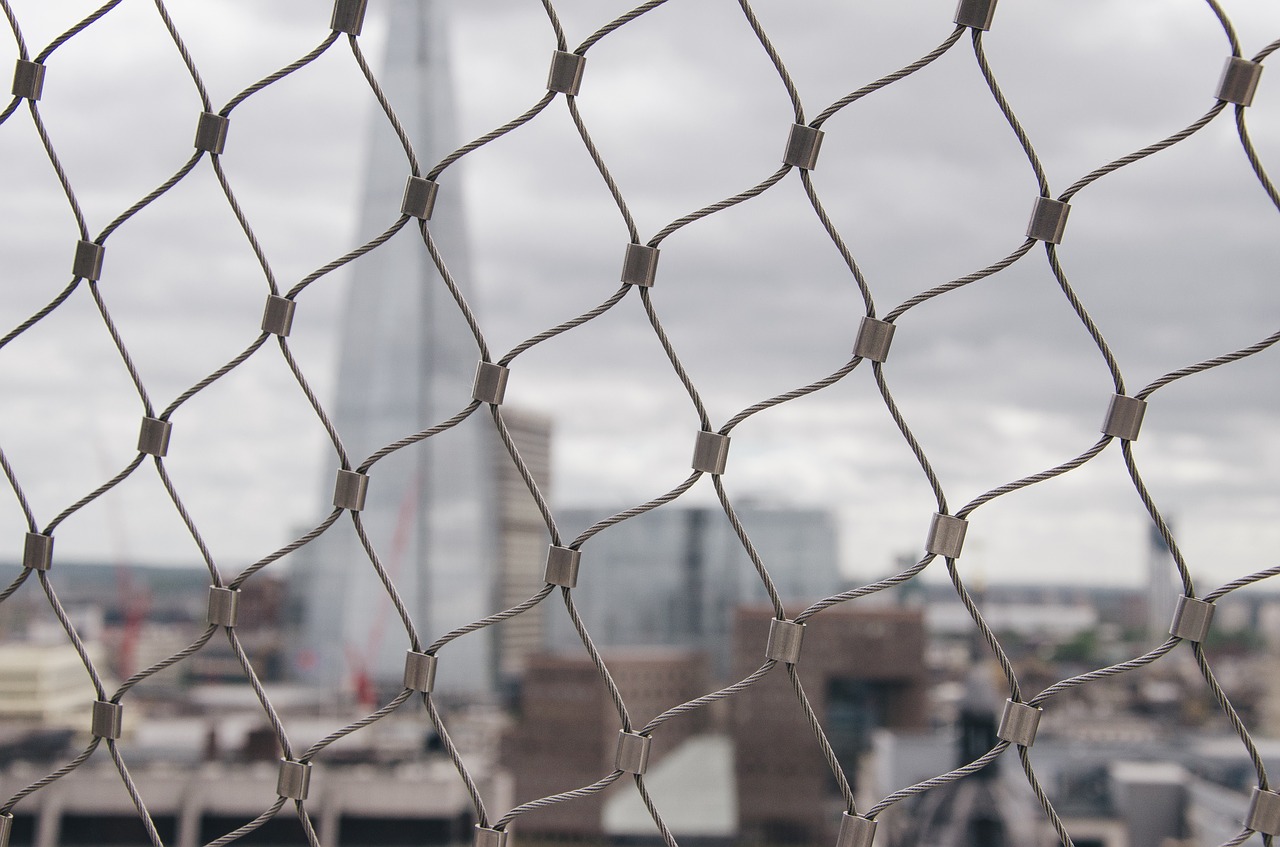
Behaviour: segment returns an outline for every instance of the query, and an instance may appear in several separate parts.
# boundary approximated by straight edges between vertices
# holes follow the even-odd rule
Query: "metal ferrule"
[[[643,774],[647,767],[651,743],[651,738],[637,733],[633,733],[620,730],[615,758],[615,766],[617,770],[635,774]]]
[[[1228,58],[1220,79],[1217,92],[1217,99],[1243,106],[1251,105],[1259,82],[1263,67],[1261,63],[1233,56]]]
[[[172,429],[172,422],[150,417],[144,417],[141,426],[137,446],[139,452],[163,458],[167,453]]]
[[[1254,787],[1244,823],[1247,828],[1264,834],[1273,836],[1280,835],[1280,793]]]
[[[298,800],[305,800],[308,796],[311,773],[311,764],[302,762],[281,759],[277,787],[277,796]]]
[[[331,30],[359,36],[361,33],[367,6],[367,0],[335,0],[330,26]]]
[[[401,213],[423,220],[430,220],[438,192],[438,183],[421,177],[410,176],[407,181],[401,205]]]
[[[1036,198],[1026,233],[1026,237],[1054,244],[1061,243],[1070,209],[1070,204],[1042,196]]]
[[[854,355],[871,361],[883,363],[887,357],[896,328],[895,324],[866,316],[863,316],[853,350]]]
[[[432,691],[436,674],[437,660],[436,655],[408,651],[406,655],[403,683],[406,689],[425,693]]]
[[[357,511],[363,510],[365,503],[369,479],[367,475],[354,471],[340,469],[337,473],[333,503],[335,507]]]
[[[1137,398],[1117,394],[1112,396],[1100,431],[1107,435],[1131,441],[1138,437],[1146,407],[1146,401]]]
[[[73,264],[73,275],[95,282],[100,278],[104,254],[104,245],[89,241],[78,241]]]
[[[211,586],[209,592],[207,610],[207,623],[227,627],[234,627],[237,622],[238,606],[240,590],[221,587]]]
[[[842,815],[841,824],[837,841],[837,847],[872,847],[877,821],[843,812]]]
[[[261,324],[261,330],[282,337],[287,337],[290,332],[296,309],[296,301],[279,295],[270,295],[267,300]]]
[[[107,739],[117,739],[121,737],[123,708],[121,704],[108,701],[100,701],[93,702],[91,730],[93,735]]]
[[[508,836],[507,831],[483,827],[476,823],[474,837],[474,847],[506,847]]]
[[[989,30],[992,22],[997,0],[960,0],[955,13],[954,22],[958,25],[984,31]]]
[[[805,624],[788,620],[772,619],[765,652],[767,658],[790,664],[798,663],[800,656]]]
[[[952,516],[935,513],[932,519],[925,547],[927,552],[948,558],[956,558],[960,556],[967,531],[967,520]]]
[[[478,364],[473,384],[472,397],[476,400],[498,406],[503,401],[510,371],[506,367],[496,364],[482,361]]]
[[[997,737],[1028,748],[1033,744],[1043,709],[1007,699],[997,731]]]
[[[13,824],[13,817],[12,813],[0,813],[0,847],[9,847]]]
[[[659,249],[639,244],[631,243],[627,246],[621,280],[623,283],[636,285],[644,287],[652,287],[656,277],[656,266],[658,261]]]
[[[34,570],[47,571],[51,568],[52,554],[54,540],[52,536],[39,533],[28,532],[25,539],[23,561],[23,567]]]
[[[701,431],[697,434],[691,466],[695,470],[715,474],[721,474],[725,471],[730,443],[730,436],[706,431]]]
[[[39,63],[19,59],[16,64],[12,88],[12,92],[14,96],[36,101],[41,97],[45,71],[45,66]]]
[[[547,90],[573,96],[579,93],[585,65],[585,55],[560,51],[554,51],[547,82]]]
[[[1203,642],[1207,636],[1216,606],[1212,603],[1182,595],[1178,601],[1169,631],[1173,636],[1195,642]]]
[[[815,167],[824,134],[821,130],[803,124],[793,124],[791,128],[783,158],[784,164],[807,170],[811,170]]]
[[[213,154],[220,154],[224,151],[229,125],[229,118],[215,113],[203,112],[199,118],[194,144],[196,149]]]
[[[545,571],[544,581],[549,584],[570,588],[576,587],[581,557],[581,550],[553,545],[549,547]]]

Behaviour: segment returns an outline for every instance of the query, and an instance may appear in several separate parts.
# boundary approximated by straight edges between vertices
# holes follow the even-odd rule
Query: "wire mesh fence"
[[[562,5],[543,0],[538,38],[554,45],[544,66],[522,72],[546,81],[545,90],[473,138],[458,137],[443,157],[432,161],[398,116],[410,107],[387,95],[365,50],[366,0],[338,0],[330,11],[309,10],[312,44],[221,103],[192,38],[189,10],[112,0],[41,45],[29,43],[22,6],[0,0],[13,36],[13,98],[0,116],[0,133],[33,156],[2,163],[7,170],[38,168],[53,174],[35,202],[7,211],[7,298],[0,361],[39,337],[111,368],[117,396],[140,418],[137,446],[119,470],[91,460],[50,496],[56,461],[15,451],[17,419],[37,408],[75,416],[78,400],[37,357],[17,360],[35,376],[12,389],[0,459],[24,531],[20,569],[0,597],[40,596],[93,683],[91,737],[80,753],[6,799],[0,810],[0,844],[7,841],[15,809],[92,760],[109,759],[153,845],[164,843],[131,770],[125,720],[135,688],[225,640],[282,753],[275,792],[261,798],[261,814],[233,825],[208,843],[218,846],[251,836],[280,814],[296,815],[308,844],[322,843],[308,786],[336,743],[396,713],[412,712],[435,728],[469,799],[476,845],[499,847],[526,816],[588,800],[618,782],[632,782],[652,818],[653,834],[672,846],[680,841],[645,785],[651,739],[774,676],[788,679],[790,708],[803,719],[841,797],[843,811],[827,824],[842,847],[870,847],[879,817],[902,802],[974,775],[1001,758],[1017,758],[1042,814],[1064,845],[1073,839],[1036,772],[1034,743],[1042,714],[1051,721],[1056,697],[1155,664],[1176,651],[1192,653],[1204,683],[1252,763],[1257,786],[1230,845],[1280,833],[1280,801],[1254,742],[1203,648],[1218,600],[1280,574],[1275,565],[1206,589],[1147,483],[1139,437],[1145,417],[1174,386],[1270,356],[1280,333],[1265,334],[1165,371],[1141,385],[1125,379],[1126,367],[1073,279],[1071,213],[1091,209],[1123,230],[1130,210],[1107,207],[1106,187],[1139,162],[1169,154],[1208,131],[1232,124],[1236,147],[1215,146],[1200,155],[1234,161],[1251,173],[1256,239],[1275,241],[1270,218],[1280,201],[1249,131],[1264,65],[1280,42],[1252,31],[1238,34],[1232,16],[1213,0],[1204,3],[1197,26],[1214,34],[1224,62],[1219,78],[1195,80],[1204,108],[1177,128],[1066,181],[1041,163],[1036,132],[1025,128],[987,43],[998,41],[1002,13],[993,0],[962,0],[952,19],[919,24],[938,37],[887,74],[856,81],[830,102],[816,102],[788,70],[789,57],[771,38],[778,9],[762,17],[748,0],[721,5],[766,72],[764,95],[787,104],[790,121],[758,130],[778,136],[781,158],[739,188],[656,225],[647,198],[641,215],[611,168],[611,147],[596,140],[591,104],[625,102],[638,111],[650,105],[632,92],[590,88],[593,67],[615,61],[610,47],[632,29],[663,25],[662,13],[682,0],[652,0],[577,32],[561,20]],[[1179,587],[1168,637],[1137,656],[1033,690],[1024,687],[963,568],[966,536],[990,504],[1009,502],[1118,458],[1135,499],[1168,550]],[[970,763],[879,798],[859,798],[803,682],[805,625],[920,579],[942,570],[1003,675],[1006,699],[995,746]],[[1045,315],[1022,315],[1025,326],[1065,317],[1082,334],[1102,398],[1100,438],[964,500],[936,468],[939,457],[894,389],[894,359],[910,354],[895,333],[925,310],[944,310],[965,292],[1034,264],[1050,283]],[[785,604],[730,485],[738,455],[760,449],[738,427],[801,408],[805,399],[835,393],[856,379],[873,388],[860,400],[891,423],[934,507],[916,518],[926,538],[908,567],[802,607]],[[574,603],[579,569],[591,567],[592,542],[629,520],[709,490],[747,555],[773,616],[755,669],[737,681],[645,716],[633,709]],[[858,237],[828,211],[864,184],[823,180],[824,160],[836,156],[862,111],[936,71],[945,60],[950,75],[964,74],[975,103],[996,111],[1028,189],[1026,230],[998,234],[1001,247],[958,276],[903,283],[883,263],[864,269]],[[525,361],[624,310],[647,326],[698,429],[687,434],[692,468],[668,480],[663,490],[570,536],[510,432],[504,402]],[[436,243],[436,192],[459,191],[459,166],[551,123],[574,140],[573,153],[593,176],[608,217],[627,234],[616,246],[617,275],[591,305],[547,324],[507,350],[494,345],[485,320],[468,303],[476,288],[456,245]],[[837,317],[845,353],[820,376],[716,414],[726,394],[687,369],[663,292],[689,280],[679,247],[706,236],[716,250],[744,249],[730,223],[735,209],[766,205],[785,189],[803,199],[804,218],[787,222],[819,234],[857,310]],[[387,566],[391,541],[366,532],[362,511],[381,471],[407,460],[417,446],[477,420],[496,433],[544,527],[548,548],[538,590],[519,602],[445,631],[418,617]],[[317,382],[315,358],[294,354],[309,299],[329,288],[347,266],[386,247],[408,231],[474,342],[474,385],[453,408],[363,455],[350,450]],[[591,783],[500,809],[449,732],[448,716],[436,706],[435,678],[468,639],[535,613],[568,617],[617,715],[617,754]],[[363,717],[306,746],[298,744],[238,634],[240,593],[319,539],[348,526],[361,541],[363,557],[347,563],[380,583],[388,619],[386,640],[404,642],[404,687]],[[318,187],[300,183],[295,196],[269,197],[253,183],[272,180],[270,159],[237,167],[239,116],[256,108],[269,111],[322,67],[364,85],[403,153],[404,199],[362,243],[314,245],[323,258],[307,272],[285,271],[259,230],[288,218],[305,229]],[[241,562],[207,542],[206,496],[171,470],[184,426],[196,427],[206,399],[238,375],[269,363],[285,376],[294,421],[323,434],[338,474],[331,512],[265,555]],[[198,555],[208,570],[207,625],[193,642],[113,685],[58,596],[56,542],[144,479],[163,495],[155,504],[183,532],[184,556]],[[56,121],[61,57],[83,45],[122,64],[158,59],[190,89],[182,102],[151,102],[148,67],[111,110],[168,138],[167,122],[190,124],[195,149],[154,149],[145,132],[135,142],[157,181],[121,207],[104,210],[122,163],[78,158],[73,167],[58,151],[85,143],[64,138]],[[202,189],[198,201],[235,221],[237,261],[251,260],[258,325],[235,336],[238,349],[184,383],[183,343],[202,334],[201,315],[225,308],[208,286],[157,292],[124,303],[132,326],[113,320],[122,276],[144,262],[161,265],[176,280],[220,259],[186,245],[216,239],[184,222],[177,199],[190,185]],[[173,368],[135,365],[139,323],[172,321]],[[65,231],[66,250],[27,274],[24,242],[36,225]],[[252,438],[289,439],[289,428],[258,420]],[[712,329],[726,315],[713,309],[678,319]],[[1274,393],[1274,377],[1264,368],[1249,391]],[[137,38],[137,57],[104,43]],[[462,101],[484,81],[470,78],[456,87]],[[178,221],[155,241],[157,215]],[[677,108],[679,97],[657,103],[655,113]],[[133,30],[111,29],[126,12]],[[153,234],[145,245],[132,240],[134,230]],[[574,24],[592,16],[574,8]],[[1181,331],[1196,332],[1194,313]],[[173,301],[182,317],[162,312]]]

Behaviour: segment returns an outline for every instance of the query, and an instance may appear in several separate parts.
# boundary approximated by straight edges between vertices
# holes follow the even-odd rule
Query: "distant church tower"
[[[510,542],[503,534],[513,502],[498,502],[499,442],[487,408],[482,407],[461,425],[385,457],[370,469],[367,502],[361,514],[367,534],[417,627],[424,647],[448,630],[496,612],[512,593],[502,586]],[[479,350],[412,221],[389,241],[349,265],[350,291],[343,313],[336,401],[324,403],[354,466],[385,445],[446,420],[469,404]],[[347,513],[336,524],[295,556],[290,569],[297,620],[292,651],[294,677],[341,691],[365,685],[398,688],[409,641]],[[378,80],[414,146],[423,174],[462,142],[455,136],[445,13],[436,0],[393,0],[389,7],[386,53]],[[396,221],[410,167],[405,151],[379,109],[372,116],[358,238],[367,241]],[[499,661],[493,628],[459,638],[441,651],[437,690],[481,696],[494,690]],[[450,271],[474,309],[475,295],[462,214],[459,167],[445,171],[429,227]],[[532,431],[543,466],[533,470],[544,477],[548,423],[535,421]],[[330,487],[338,466],[331,455],[324,483]]]

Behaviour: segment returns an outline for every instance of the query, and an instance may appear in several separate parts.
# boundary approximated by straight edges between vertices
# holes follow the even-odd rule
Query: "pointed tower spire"
[[[471,381],[480,356],[477,344],[425,246],[414,219],[395,236],[349,266],[349,296],[343,313],[336,400],[324,403],[354,467],[379,449],[451,417],[471,402]],[[458,427],[390,454],[369,469],[367,499],[359,515],[380,564],[397,589],[424,647],[449,629],[492,613],[496,530],[492,513],[491,422],[479,413]],[[298,555],[293,578],[301,619],[293,655],[297,676],[334,688],[398,687],[410,643],[403,623],[347,515]],[[442,7],[434,0],[394,0],[389,7],[386,53],[376,77],[409,138],[423,175],[459,143],[454,131],[447,35]],[[406,182],[413,174],[408,154],[380,109],[372,111],[358,238],[362,243],[385,231],[399,216]],[[452,276],[470,297],[471,278],[456,165],[445,171],[429,227]],[[491,634],[484,630],[453,642],[441,664],[437,689],[479,694],[492,688]],[[329,454],[329,475],[336,471],[336,456]]]

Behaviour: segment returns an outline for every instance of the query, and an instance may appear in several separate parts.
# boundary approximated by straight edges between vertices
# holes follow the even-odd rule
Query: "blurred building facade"
[[[733,612],[740,605],[768,602],[761,580],[733,527],[719,508],[668,506],[631,518],[594,536],[582,546],[582,564],[573,600],[592,638],[602,646],[662,645],[703,650],[708,655],[715,680],[727,680],[733,665]],[[828,511],[814,508],[769,507],[744,502],[737,510],[738,517],[765,565],[784,604],[805,604],[840,591],[836,521]],[[574,649],[580,639],[565,615],[552,616],[548,643],[557,650]],[[563,527],[585,527],[608,515],[597,510],[559,509]]]
[[[504,759],[514,777],[516,795],[521,802],[588,786],[613,772],[622,720],[598,671],[584,650],[574,654],[542,654],[529,659],[527,680],[521,689],[518,719],[504,747]],[[603,653],[611,675],[629,709],[633,732],[662,712],[706,693],[706,659],[696,651],[666,648],[631,648]],[[604,834],[603,817],[607,798],[620,791],[636,790],[626,775],[605,791],[588,798],[550,806],[520,818],[516,824],[518,833],[575,838],[599,838]],[[648,762],[652,767],[690,737],[707,729],[708,714],[703,710],[667,722],[654,734]]]
[[[370,468],[366,505],[359,515],[363,528],[423,640],[429,643],[452,629],[492,614],[530,585],[513,561],[529,555],[528,572],[539,573],[546,539],[533,554],[526,491],[502,466],[507,454],[484,408],[460,424],[389,455]],[[351,285],[343,320],[336,400],[327,407],[352,468],[385,446],[447,420],[469,404],[480,349],[413,220],[382,245],[349,265]],[[352,520],[347,515],[291,557],[294,620],[290,669],[296,678],[331,689],[398,686],[409,640]],[[446,13],[435,0],[395,0],[388,9],[388,41],[379,80],[425,170],[460,143],[454,131]],[[486,629],[451,642],[437,678],[437,691],[484,696],[496,688],[499,669],[512,673],[520,659],[497,657],[538,641],[536,614],[502,630]],[[363,243],[396,222],[410,168],[399,140],[383,119],[371,124],[359,238]],[[459,181],[451,168],[427,225],[460,289],[474,302]],[[513,434],[529,448],[535,477],[546,484],[549,423],[526,415]],[[329,475],[338,471],[337,455],[329,454]],[[326,476],[325,501],[333,478]]]
[[[870,751],[876,729],[923,729],[929,718],[928,675],[925,660],[926,635],[922,613],[912,609],[856,609],[847,605],[828,608],[806,624],[800,658],[795,666],[798,678],[854,791],[858,791],[863,756]],[[797,703],[797,696],[786,667],[779,664],[760,682],[730,700],[730,730],[733,740],[740,834],[745,839],[767,843],[833,843],[845,803]],[[766,607],[746,607],[735,612],[734,643],[734,678],[743,679],[763,665],[773,609]]]

